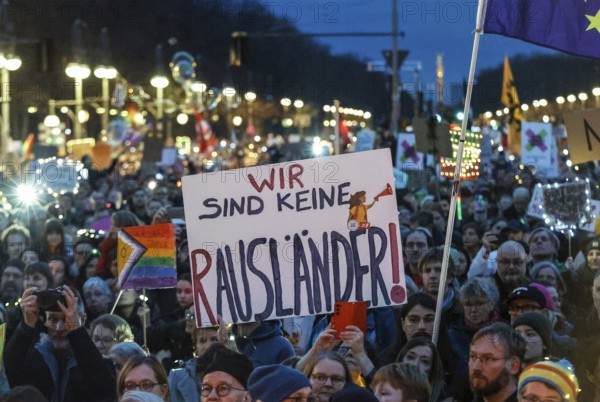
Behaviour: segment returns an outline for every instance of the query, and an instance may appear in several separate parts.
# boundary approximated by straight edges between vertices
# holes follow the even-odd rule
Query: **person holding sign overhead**
[[[324,350],[312,356],[301,371],[309,378],[314,395],[319,398],[319,402],[329,402],[334,394],[342,390],[348,384],[353,383],[349,367],[341,354],[330,350]]]

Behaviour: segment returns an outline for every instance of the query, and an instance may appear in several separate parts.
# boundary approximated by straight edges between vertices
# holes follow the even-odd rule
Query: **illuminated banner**
[[[388,149],[343,155],[183,177],[183,194],[192,272],[197,325],[216,325],[218,314],[227,322],[243,322],[332,312],[336,301],[367,301],[370,307],[398,304],[405,302],[406,292],[391,159]]]

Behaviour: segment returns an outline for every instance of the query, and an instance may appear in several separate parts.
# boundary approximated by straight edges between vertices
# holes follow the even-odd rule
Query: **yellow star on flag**
[[[590,24],[587,28],[586,31],[588,31],[595,28],[598,32],[599,34],[600,32],[600,8],[595,16],[587,15],[586,16],[590,22]]]

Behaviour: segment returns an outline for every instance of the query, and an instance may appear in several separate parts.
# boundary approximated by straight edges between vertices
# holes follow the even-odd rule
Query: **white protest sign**
[[[591,203],[591,222],[585,225],[579,227],[579,229],[590,232],[595,232],[596,225],[596,221],[597,221],[600,214],[600,201],[598,200],[593,200],[592,198]]]
[[[544,209],[547,216],[546,222],[558,228],[570,228],[574,229],[592,222],[591,211],[590,185],[587,180],[578,180],[576,177],[576,181],[571,182],[548,184],[543,189],[543,195]]]
[[[396,167],[406,170],[420,170],[424,169],[424,154],[416,151],[416,141],[414,133],[399,133],[397,136],[397,144]]]
[[[521,163],[530,166],[534,167],[537,174],[543,177],[556,177],[558,174],[558,167],[556,151],[556,141],[552,134],[552,125],[548,123],[534,122],[523,122],[521,126],[522,138]]]
[[[182,180],[197,324],[202,326],[217,325],[217,315],[221,315],[226,322],[245,322],[332,312],[336,301],[366,301],[372,307],[405,303],[406,292],[391,159],[388,148],[344,155],[186,176]]]
[[[545,215],[543,204],[544,200],[543,199],[543,190],[542,186],[538,184],[535,187],[528,207],[527,214],[529,216],[543,220]]]
[[[564,117],[567,130],[567,136],[569,145],[570,155],[573,164],[577,164],[600,159],[600,109],[597,108],[592,110],[574,111],[570,113],[565,113]]]

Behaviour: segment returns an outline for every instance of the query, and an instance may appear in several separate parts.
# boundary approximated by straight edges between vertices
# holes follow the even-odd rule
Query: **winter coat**
[[[170,401],[173,402],[200,401],[199,384],[196,371],[196,366],[197,364],[196,359],[191,359],[186,362],[185,367],[171,370],[168,379],[170,390]]]
[[[104,359],[83,327],[77,329],[69,333],[68,337],[72,350],[71,354],[63,358],[63,370],[50,339],[45,334],[40,338],[39,342],[35,342],[39,335],[38,331],[21,322],[17,328],[14,335],[6,346],[4,354],[4,361],[6,372],[11,388],[21,385],[31,385],[39,389],[50,402],[101,402],[116,401],[116,384],[114,367],[109,360]]]
[[[255,329],[251,333],[248,338],[245,338],[238,343],[238,349],[252,361],[254,367],[273,364],[278,364],[287,358],[295,356],[294,348],[289,341],[283,337],[283,333],[281,329],[281,323],[278,319],[271,321],[264,321]]]

